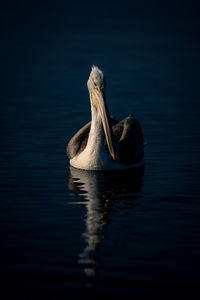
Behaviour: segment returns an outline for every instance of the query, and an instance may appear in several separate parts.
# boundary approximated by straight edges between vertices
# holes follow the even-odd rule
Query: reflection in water
[[[84,271],[87,276],[94,277],[98,275],[98,272],[100,260],[98,257],[99,246],[104,238],[104,229],[108,222],[108,216],[111,211],[112,203],[118,201],[124,202],[124,207],[126,202],[132,203],[131,207],[135,207],[138,203],[135,201],[141,197],[140,191],[142,184],[142,177],[145,169],[114,172],[109,172],[87,171],[76,169],[70,166],[70,170],[67,176],[67,187],[71,190],[71,194],[74,198],[74,201],[68,204],[73,204],[86,205],[87,211],[85,220],[86,224],[86,229],[83,235],[86,242],[86,246],[83,251],[79,256],[78,262],[84,266]]]

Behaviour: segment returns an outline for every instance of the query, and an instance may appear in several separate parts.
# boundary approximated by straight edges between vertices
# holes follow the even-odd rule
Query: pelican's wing
[[[68,144],[66,150],[67,156],[68,154],[69,159],[72,159],[77,153],[82,152],[85,148],[87,144],[88,137],[90,129],[91,122],[89,122],[81,128],[71,139]]]
[[[134,117],[130,116],[113,126],[113,130],[114,138],[116,143],[118,158],[119,162],[123,164],[133,164],[138,162],[143,158],[144,154],[144,140],[141,126],[138,120]]]

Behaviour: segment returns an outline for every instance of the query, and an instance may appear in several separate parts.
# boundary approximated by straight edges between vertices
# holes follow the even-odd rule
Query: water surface
[[[190,11],[168,10],[143,10],[141,6],[123,8],[108,6],[107,10],[93,11],[91,7],[77,11],[72,5],[40,6],[31,4],[3,11],[2,43],[1,52],[0,132],[1,136],[0,161],[0,199],[1,291],[7,295],[14,292],[17,298],[54,297],[65,298],[69,296],[96,297],[132,295],[136,297],[192,299],[199,296],[199,261],[200,241],[199,199],[200,191],[199,178],[200,172],[199,155],[200,141],[199,128],[200,100],[199,77],[199,55],[200,51],[199,18]],[[70,168],[64,149],[68,140],[90,117],[89,99],[86,83],[93,62],[105,71],[108,83],[107,97],[110,114],[120,119],[131,113],[140,120],[148,146],[145,150],[145,168],[134,172],[118,172],[112,173],[86,172]]]

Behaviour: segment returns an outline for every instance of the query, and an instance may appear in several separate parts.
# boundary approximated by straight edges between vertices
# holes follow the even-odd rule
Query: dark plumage
[[[133,164],[139,162],[143,158],[144,154],[144,140],[141,126],[138,120],[134,116],[130,116],[119,122],[115,119],[111,117],[111,122],[113,133],[114,140],[116,145],[117,161],[122,164]],[[89,122],[81,128],[72,138],[67,145],[66,152],[69,158],[71,159],[76,155],[82,152],[85,148],[87,144],[90,128],[91,122]],[[105,146],[109,154],[106,142],[105,140]]]

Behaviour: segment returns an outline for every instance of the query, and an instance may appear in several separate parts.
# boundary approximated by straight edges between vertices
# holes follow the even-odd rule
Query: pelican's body
[[[107,107],[105,97],[105,86],[106,84],[104,76],[101,70],[97,67],[93,66],[88,82],[88,87],[90,96],[92,120],[78,131],[71,139],[67,146],[67,154],[70,160],[70,165],[76,168],[88,170],[115,170],[120,169],[135,168],[143,165],[144,147],[144,143],[142,131],[140,124],[134,117],[130,116],[120,122],[117,121],[110,118]]]

